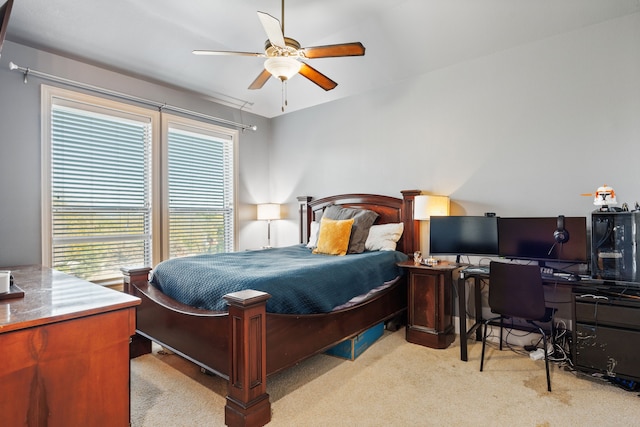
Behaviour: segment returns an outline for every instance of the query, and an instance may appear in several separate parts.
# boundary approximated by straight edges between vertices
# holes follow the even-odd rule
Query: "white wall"
[[[270,152],[270,181],[272,198],[288,202],[293,211],[296,195],[326,196],[339,193],[368,192],[399,196],[402,189],[415,189],[451,196],[453,215],[480,214],[490,211],[502,216],[554,216],[558,214],[588,216],[594,208],[591,198],[579,196],[607,183],[615,188],[620,203],[640,201],[640,38],[640,14],[635,14],[463,63],[367,94],[288,114],[273,120],[273,146]],[[278,244],[296,243],[297,231],[293,212],[290,220],[276,223]]]
[[[31,76],[25,86],[21,73],[9,70],[10,60],[20,66],[96,86],[179,107],[232,121],[258,125],[258,132],[246,131],[239,134],[239,229],[238,248],[256,247],[256,235],[262,236],[262,228],[255,221],[255,203],[268,201],[269,196],[267,155],[269,148],[270,120],[218,104],[198,96],[37,50],[10,42],[5,42],[0,60],[0,265],[7,266],[41,263],[41,233],[40,210],[41,190],[40,87],[42,83],[60,86]]]

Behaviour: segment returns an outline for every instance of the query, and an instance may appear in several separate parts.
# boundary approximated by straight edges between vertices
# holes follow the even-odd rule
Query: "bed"
[[[151,268],[123,268],[125,292],[141,298],[141,305],[137,308],[136,333],[131,342],[131,358],[151,351],[152,340],[202,367],[227,379],[229,383],[225,409],[225,421],[227,425],[259,426],[268,423],[271,417],[269,397],[266,391],[266,377],[294,365],[382,322],[394,321],[404,315],[407,305],[406,277],[401,277],[366,299],[336,310],[311,314],[292,314],[274,313],[266,310],[270,295],[260,290],[246,289],[229,293],[224,296],[228,309],[223,311],[196,307],[182,303],[162,292],[148,280],[152,277]],[[298,197],[299,210],[300,244],[308,243],[313,223],[319,221],[325,208],[334,205],[349,208],[372,210],[378,214],[375,225],[403,223],[405,228],[396,250],[405,254],[411,254],[419,246],[419,228],[413,218],[414,197],[420,193],[416,190],[402,191],[403,198],[368,194],[346,194],[313,200],[309,197]]]

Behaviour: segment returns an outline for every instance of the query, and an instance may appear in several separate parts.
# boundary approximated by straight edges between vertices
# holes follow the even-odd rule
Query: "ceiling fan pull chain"
[[[287,79],[284,83],[285,85],[284,92],[285,90],[284,105],[287,106],[288,106],[288,84],[288,80]]]
[[[282,80],[282,104],[281,111],[284,112],[285,110],[285,106],[289,105],[288,104],[287,101],[287,80]]]

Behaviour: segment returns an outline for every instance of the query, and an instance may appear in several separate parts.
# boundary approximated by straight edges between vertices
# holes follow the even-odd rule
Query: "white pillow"
[[[312,221],[310,225],[310,232],[309,241],[306,247],[311,249],[315,249],[317,246],[319,232],[320,224],[318,221]]]
[[[368,237],[365,243],[365,250],[372,251],[391,251],[396,250],[396,244],[402,235],[404,226],[404,223],[390,223],[388,224],[374,225],[370,228]]]

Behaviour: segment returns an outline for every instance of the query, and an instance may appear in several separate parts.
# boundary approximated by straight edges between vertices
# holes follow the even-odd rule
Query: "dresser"
[[[46,267],[36,266],[2,267],[13,272],[15,285],[24,292],[24,296],[0,299],[0,412],[3,426],[130,426],[130,405],[129,384],[130,378],[129,341],[135,330],[135,307],[141,302],[138,298],[76,278]]]

